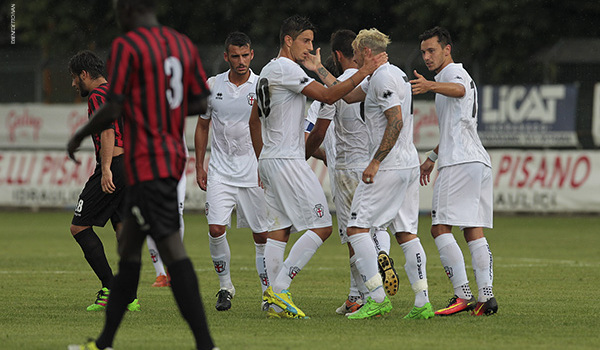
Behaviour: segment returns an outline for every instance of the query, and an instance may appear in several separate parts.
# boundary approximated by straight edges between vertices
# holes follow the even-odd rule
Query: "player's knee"
[[[324,241],[331,235],[332,231],[332,227],[330,226],[328,227],[320,228],[316,229],[312,229],[313,233],[314,232]]]
[[[84,230],[89,228],[89,226],[85,226],[71,225],[70,227],[70,231],[73,236],[74,236],[80,232]]]
[[[268,232],[254,233],[253,231],[253,238],[255,243],[260,244],[265,244],[267,240],[268,234]]]
[[[214,237],[218,237],[223,235],[226,231],[226,226],[222,225],[209,225],[209,232],[210,236]]]

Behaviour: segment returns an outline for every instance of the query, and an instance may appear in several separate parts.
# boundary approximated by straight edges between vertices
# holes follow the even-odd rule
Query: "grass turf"
[[[398,294],[391,298],[395,310],[383,319],[351,321],[334,313],[347,295],[349,274],[346,249],[333,234],[291,285],[294,301],[312,318],[308,320],[269,320],[260,309],[260,286],[254,266],[254,248],[249,230],[229,229],[228,234],[232,255],[232,278],[237,290],[232,309],[226,312],[217,312],[214,307],[219,286],[209,255],[205,215],[186,212],[185,243],[198,275],[203,299],[213,338],[221,350],[240,349],[437,349],[469,349],[474,348],[510,349],[596,349],[600,347],[599,326],[600,242],[598,217],[500,216],[495,219],[495,229],[485,231],[494,256],[495,290],[500,312],[492,317],[472,317],[465,313],[449,317],[415,321],[402,319],[412,306],[414,296],[403,271],[404,256],[393,238],[391,255],[395,260],[401,283]],[[100,333],[104,319],[103,312],[86,312],[85,307],[93,302],[100,285],[68,231],[71,212],[26,212],[4,211],[0,213],[0,349],[65,349],[68,344],[81,342]],[[145,253],[138,294],[143,311],[126,315],[114,344],[115,349],[194,349],[193,337],[178,311],[169,288],[151,288],[155,276],[149,256]],[[427,254],[430,299],[435,309],[444,307],[452,292],[451,286],[442,269],[437,251],[429,232],[430,218],[420,217],[421,240]],[[116,269],[117,259],[114,235],[108,226],[97,230],[104,243],[109,262]],[[456,228],[455,234],[465,256],[472,288],[476,292],[468,248]],[[291,243],[299,236],[294,234]]]

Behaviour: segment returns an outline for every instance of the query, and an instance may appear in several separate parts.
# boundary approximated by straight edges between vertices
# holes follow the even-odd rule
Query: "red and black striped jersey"
[[[169,177],[179,179],[184,169],[186,159],[183,140],[184,124],[188,109],[188,100],[202,97],[210,93],[206,83],[206,78],[197,49],[188,37],[168,27],[162,26],[140,27],[117,38],[113,41],[107,65],[110,85],[109,98],[123,103],[125,146],[125,166],[127,178],[129,184]]]
[[[88,97],[88,118],[90,118],[100,106],[104,104],[108,95],[109,87],[109,83],[104,83],[91,91]],[[120,115],[108,128],[114,129],[115,135],[115,139],[114,146],[123,147],[123,139],[122,135],[123,125],[123,120]],[[100,133],[92,134],[92,138],[95,150],[96,160],[98,164],[101,161],[100,156],[101,140]]]

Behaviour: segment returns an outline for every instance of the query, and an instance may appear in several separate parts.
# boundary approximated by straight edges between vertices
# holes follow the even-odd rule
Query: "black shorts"
[[[79,226],[93,226],[104,227],[109,218],[114,228],[122,221],[122,208],[123,210],[126,182],[123,162],[124,158],[123,154],[113,158],[111,164],[111,170],[113,177],[113,182],[116,188],[115,192],[110,194],[103,192],[101,186],[102,173],[100,164],[97,165],[93,173],[86,183],[79,197],[71,224]]]
[[[141,231],[152,237],[156,242],[170,235],[179,231],[180,225],[177,190],[178,180],[173,178],[165,178],[149,181],[145,181],[128,187],[127,190],[124,219],[136,222]]]

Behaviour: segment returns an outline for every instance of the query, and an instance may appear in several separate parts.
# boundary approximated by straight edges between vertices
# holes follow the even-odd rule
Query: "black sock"
[[[190,259],[187,258],[171,264],[167,267],[171,277],[171,287],[177,304],[182,315],[189,325],[194,335],[196,341],[197,349],[206,349],[211,350],[214,346],[208,327],[204,310],[199,291],[198,281]]]
[[[92,227],[83,230],[73,236],[81,248],[84,253],[85,258],[101,282],[102,286],[110,289],[113,278],[114,278],[112,270],[108,262],[105,254],[103,245],[100,239],[94,231]]]
[[[141,268],[141,264],[136,262],[129,262],[119,261],[119,273],[115,276],[109,298],[106,310],[106,316],[104,328],[101,334],[96,341],[97,347],[102,348],[111,347],[118,328],[122,320],[128,304],[132,301],[135,295],[139,281],[139,277]]]

